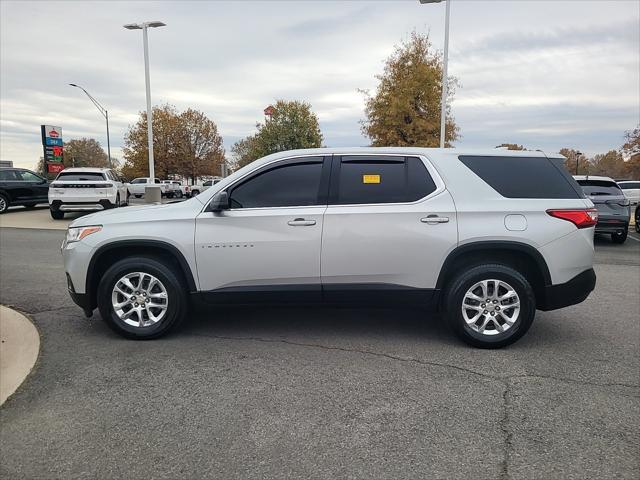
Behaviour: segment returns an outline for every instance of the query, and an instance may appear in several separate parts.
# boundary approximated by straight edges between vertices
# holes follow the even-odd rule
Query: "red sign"
[[[49,133],[49,137],[52,138],[58,138],[60,135],[56,130],[52,129]]]
[[[65,168],[63,164],[59,163],[47,163],[47,169],[48,173],[58,173],[64,169]]]
[[[62,157],[63,155],[63,147],[58,146],[52,146],[53,154],[55,157]]]

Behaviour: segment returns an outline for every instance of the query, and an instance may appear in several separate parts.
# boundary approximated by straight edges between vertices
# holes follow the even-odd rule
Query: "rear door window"
[[[575,181],[566,171],[562,165],[560,159],[551,159],[544,157],[490,156],[459,156],[460,161],[502,196],[510,198],[576,199],[585,197]]]
[[[105,180],[104,174],[97,172],[66,172],[62,171],[55,180],[72,181],[101,181]]]
[[[332,203],[345,205],[356,204],[403,203],[418,201],[436,190],[436,186],[433,180],[422,161],[416,157],[364,156],[343,156],[333,164],[338,168],[336,177],[332,171],[333,182],[337,182],[332,187],[334,191]]]
[[[621,189],[624,190],[636,189],[640,189],[640,182],[630,182],[626,183],[622,183],[618,184]]]

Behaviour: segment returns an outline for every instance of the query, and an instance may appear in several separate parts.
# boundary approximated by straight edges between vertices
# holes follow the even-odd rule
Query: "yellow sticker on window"
[[[381,183],[381,176],[377,174],[367,174],[363,175],[363,183],[366,184],[377,184]]]

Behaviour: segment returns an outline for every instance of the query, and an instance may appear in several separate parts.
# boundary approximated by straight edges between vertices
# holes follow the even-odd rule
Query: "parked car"
[[[4,213],[11,206],[23,206],[27,208],[35,207],[39,203],[46,203],[49,184],[47,180],[39,175],[29,170],[20,168],[0,168],[0,214]]]
[[[585,193],[593,202],[598,210],[598,222],[595,229],[595,234],[610,234],[613,242],[621,244],[626,241],[628,234],[628,228],[630,221],[630,203],[614,180],[608,177],[598,176],[576,176],[574,177]]]
[[[63,219],[66,212],[100,211],[121,206],[128,204],[128,192],[127,187],[111,169],[82,167],[84,168],[67,168],[61,171],[49,187],[48,200],[51,217],[55,219]]]
[[[219,182],[222,178],[213,178],[215,179],[205,181],[201,183],[199,183],[192,185],[186,185],[182,187],[183,194],[187,197],[194,197],[198,195]]]
[[[157,338],[174,328],[186,317],[188,303],[312,302],[419,305],[440,311],[457,335],[471,345],[493,349],[513,343],[530,329],[536,310],[552,310],[582,302],[595,287],[593,236],[598,214],[575,181],[562,167],[563,157],[547,157],[543,152],[527,152],[408,148],[331,148],[278,152],[247,165],[198,196],[181,203],[135,207],[85,216],[72,222],[62,247],[70,297],[90,316],[96,307],[108,325],[123,336],[136,339]]]
[[[619,181],[617,183],[623,193],[629,200],[632,205],[638,204],[640,201],[640,181]]]
[[[181,198],[183,195],[181,188],[181,184],[179,181],[171,180],[162,180],[161,183],[163,185],[167,185],[167,190],[165,194],[168,198],[175,198],[173,197]]]
[[[140,177],[134,179],[128,184],[127,184],[130,194],[137,198],[141,198],[144,194],[147,186],[154,185],[159,186],[161,190],[161,196],[165,197],[169,189],[169,185],[163,183],[157,178],[152,179],[148,177]]]

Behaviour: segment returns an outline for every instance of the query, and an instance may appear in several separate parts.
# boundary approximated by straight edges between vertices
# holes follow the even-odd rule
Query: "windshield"
[[[619,196],[623,195],[622,192],[616,183],[607,181],[587,180],[578,180],[578,182],[581,186],[586,195],[591,196],[601,196],[605,195],[612,196]]]
[[[62,171],[58,176],[56,180],[71,181],[101,181],[105,180],[104,174],[97,172],[66,172]]]

